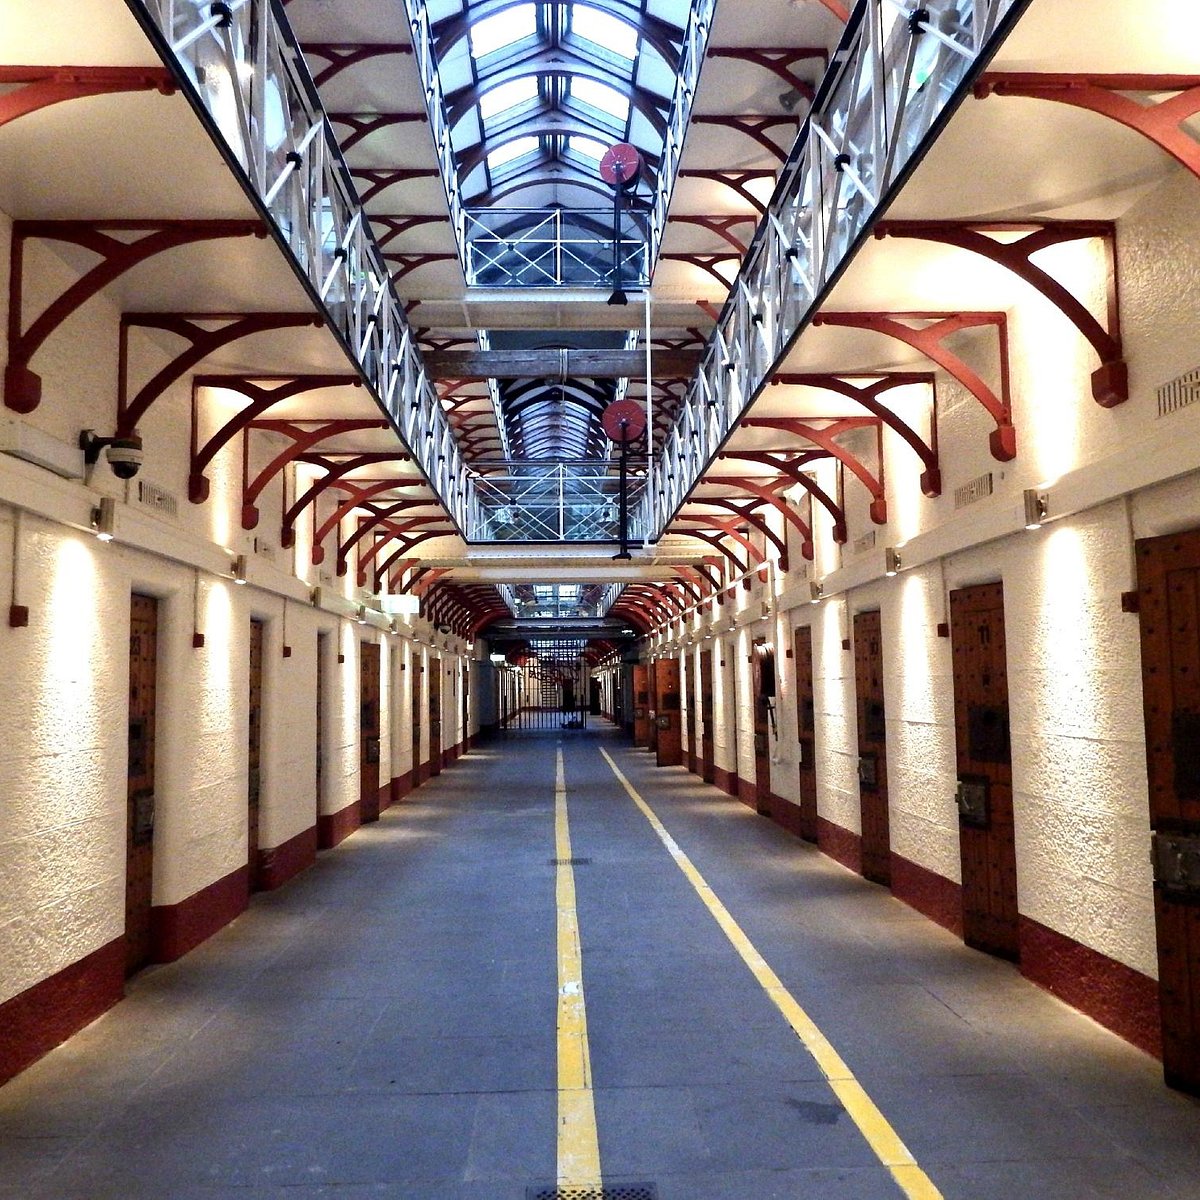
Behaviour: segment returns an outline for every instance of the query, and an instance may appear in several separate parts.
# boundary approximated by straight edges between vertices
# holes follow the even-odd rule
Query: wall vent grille
[[[1157,393],[1158,416],[1162,417],[1192,404],[1200,397],[1200,366],[1159,387]]]
[[[988,472],[955,489],[954,496],[954,507],[958,509],[971,505],[984,498],[992,495],[994,490],[994,481],[992,472]]]
[[[876,540],[877,536],[876,531],[872,529],[855,539],[854,546],[855,553],[863,553],[872,549],[876,546]]]
[[[179,502],[176,496],[158,485],[145,481],[137,481],[137,498],[139,504],[163,516],[177,519],[179,510]]]

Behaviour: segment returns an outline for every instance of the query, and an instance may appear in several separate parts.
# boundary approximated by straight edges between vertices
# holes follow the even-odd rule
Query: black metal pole
[[[628,548],[628,497],[627,492],[628,478],[627,471],[628,439],[622,436],[619,466],[619,527],[620,549],[616,559],[631,559]],[[620,421],[622,435],[628,432],[628,420]]]

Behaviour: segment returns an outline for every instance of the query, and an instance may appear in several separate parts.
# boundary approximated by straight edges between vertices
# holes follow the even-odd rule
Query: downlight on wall
[[[821,583],[817,581],[811,581],[809,585],[810,597],[810,603],[815,605],[819,603],[823,597],[823,588]]]
[[[98,540],[105,542],[111,542],[115,536],[116,524],[116,503],[113,497],[105,497],[100,500],[99,505],[93,508],[91,514],[91,526]]]
[[[1041,528],[1048,516],[1048,493],[1034,489],[1025,489],[1023,494],[1024,510],[1024,529],[1031,531]]]
[[[889,546],[885,548],[885,575],[888,577],[895,577],[898,573],[902,566],[902,561],[897,548]]]
[[[238,554],[234,556],[232,568],[232,578],[234,583],[240,586],[244,586],[247,581],[247,559],[245,554]]]

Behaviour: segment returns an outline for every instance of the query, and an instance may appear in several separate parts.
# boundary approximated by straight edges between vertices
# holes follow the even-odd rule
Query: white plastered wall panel
[[[336,622],[333,638],[336,655],[340,655],[344,661],[334,662],[331,674],[330,705],[333,722],[328,745],[329,776],[323,811],[327,814],[334,814],[357,802],[360,797],[359,780],[360,766],[359,682],[360,660],[358,648],[358,626],[352,621],[340,619]]]
[[[736,776],[738,767],[737,754],[737,699],[734,670],[734,661],[736,654],[736,642],[733,635],[721,635],[713,640],[714,742],[715,766]]]
[[[847,635],[846,597],[837,597],[821,603],[813,624],[815,708],[818,762],[818,807],[821,817],[856,834],[861,830],[857,777],[857,737],[854,695],[853,655],[841,647]]]
[[[752,628],[743,626],[731,635],[727,649],[727,657],[732,659],[731,667],[735,692],[737,741],[736,750],[739,777],[752,786],[755,780],[755,754],[753,670],[749,660],[752,653]]]
[[[0,624],[0,658],[4,663],[7,701],[0,707],[0,924],[0,1001],[6,1000],[122,935],[124,924],[128,664],[128,576],[117,558],[92,537],[24,515],[18,553],[23,587],[30,604],[29,626],[16,629]],[[0,587],[7,598],[10,583],[12,511],[0,509]]]

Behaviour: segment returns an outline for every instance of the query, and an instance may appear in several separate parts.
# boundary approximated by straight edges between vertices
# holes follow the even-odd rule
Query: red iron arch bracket
[[[313,82],[319,88],[342,71],[377,57],[393,55],[412,55],[413,49],[412,44],[393,42],[334,44],[329,43],[305,43],[304,54],[307,59],[319,58],[329,64],[314,75]]]
[[[747,570],[747,565],[727,546],[722,542],[720,536],[699,529],[685,528],[672,524],[671,531],[702,541],[718,552],[721,557],[713,556],[712,565],[718,569],[718,593],[724,590],[724,579],[722,558],[728,561],[739,575]]]
[[[920,477],[921,492],[929,498],[941,495],[941,477],[938,448],[936,375],[929,372],[894,372],[884,375],[872,374],[861,376],[851,373],[837,374],[815,373],[784,373],[773,376],[771,383],[813,387],[832,391],[860,405],[899,435],[917,454],[925,468]],[[932,390],[930,433],[928,443],[909,425],[878,398],[894,388],[912,384],[927,384]],[[865,385],[857,382],[859,378],[869,380]]]
[[[706,57],[713,58],[731,59],[750,63],[768,70],[811,102],[815,94],[814,85],[796,74],[795,67],[804,61],[813,60],[819,64],[818,69],[823,70],[828,60],[828,53],[824,47],[792,47],[776,49],[742,48],[719,48],[708,49]]]
[[[448,220],[445,214],[382,215],[372,214],[370,219],[371,225],[377,234],[379,249],[386,249],[389,244],[413,229],[430,224],[438,224]]]
[[[423,111],[397,112],[331,112],[327,114],[329,121],[333,124],[344,126],[350,131],[337,139],[343,155],[347,154],[354,146],[377,131],[414,123],[427,121],[427,114]]]
[[[357,180],[362,180],[371,185],[360,192],[360,201],[365,206],[391,187],[417,179],[440,177],[439,168],[351,168],[351,175]]]
[[[426,528],[430,522],[445,519],[436,515],[409,518],[399,523],[391,522],[386,508],[364,521],[360,521],[357,528],[339,545],[336,562],[338,576],[344,575],[347,571],[350,551],[372,530],[381,529],[391,537],[402,537],[419,529],[433,536],[454,531],[448,528],[444,530]],[[356,573],[356,579],[360,587],[366,585],[366,571],[360,561]],[[403,503],[388,507],[403,511]]]
[[[301,513],[330,487],[341,483],[346,475],[367,466],[391,462],[404,462],[409,460],[409,455],[399,452],[372,452],[351,456],[339,463],[329,463],[326,474],[315,481],[283,514],[281,533],[281,546],[286,548],[294,545],[294,523]],[[396,486],[404,486],[398,482]]]
[[[436,263],[458,260],[458,254],[449,252],[407,253],[394,252],[386,252],[383,256],[386,262],[395,268],[389,273],[393,283],[398,283],[408,275],[424,266]]]
[[[198,504],[208,499],[210,488],[204,471],[220,450],[274,405],[306,392],[339,386],[362,386],[362,378],[357,375],[308,375],[282,377],[249,377],[237,375],[195,375],[192,382],[191,429],[191,463],[188,487],[189,501]],[[203,446],[199,446],[199,392],[200,387],[215,387],[233,391],[245,397],[249,403],[216,431]],[[386,427],[386,421],[376,422],[378,427]]]
[[[812,319],[813,326],[828,325],[869,330],[900,341],[916,350],[940,366],[972,393],[996,424],[988,438],[992,456],[999,461],[1011,461],[1017,453],[1016,430],[1012,423],[1007,328],[1007,314],[1001,311],[950,312],[821,312]],[[959,356],[946,345],[947,338],[963,330],[989,326],[996,330],[1000,360],[1000,385],[998,394]],[[925,322],[919,327],[914,327],[909,321]]]
[[[989,72],[980,76],[973,89],[977,100],[991,96],[1013,96],[1059,102],[1102,115],[1140,134],[1158,146],[1195,175],[1200,178],[1200,145],[1184,128],[1185,122],[1200,111],[1200,75]],[[1128,92],[1149,97],[1171,93],[1168,99],[1143,103],[1131,98]]]
[[[130,269],[167,250],[202,241],[267,235],[263,222],[253,220],[75,221],[39,221],[17,220],[12,227],[8,325],[8,357],[4,379],[4,404],[18,413],[34,412],[41,400],[41,379],[31,368],[32,359],[48,337],[89,299]],[[24,329],[24,264],[26,243],[34,239],[74,245],[97,256],[100,260],[57,297]],[[141,235],[130,241],[121,240],[120,233]]]
[[[1115,223],[1099,221],[1044,221],[1021,223],[956,221],[883,221],[873,230],[878,239],[889,236],[937,242],[977,254],[1003,267],[1040,292],[1072,322],[1096,352],[1101,364],[1092,375],[1093,398],[1104,407],[1114,407],[1128,399],[1128,368],[1123,359],[1119,296],[1116,280]],[[1108,292],[1106,323],[1100,322],[1079,299],[1048,273],[1031,261],[1032,256],[1044,248],[1085,239],[1100,239],[1106,251]],[[1001,242],[989,235],[997,233],[1019,233],[1017,240]]]
[[[833,534],[835,542],[843,545],[848,539],[848,528],[843,506],[831,497],[818,483],[802,470],[803,465],[811,460],[810,455],[790,459],[784,455],[765,451],[759,452],[741,452],[725,451],[718,457],[763,464],[772,468],[786,479],[786,484],[799,484],[828,511],[833,520]],[[749,481],[742,477],[706,477],[705,483],[727,483],[746,488]],[[806,545],[804,557],[809,558]],[[811,542],[810,530],[808,537]]]
[[[839,461],[866,486],[871,495],[870,516],[874,524],[886,524],[887,518],[882,437],[882,422],[872,416],[834,419],[825,427],[817,427],[808,420],[789,418],[745,418],[740,423],[746,427],[760,427],[777,429],[808,441]],[[873,472],[860,458],[835,441],[839,434],[865,425],[873,427],[876,432],[877,467]]]
[[[661,254],[660,259],[685,263],[705,272],[727,290],[732,286],[733,279],[727,279],[718,272],[717,268],[720,263],[734,263],[734,280],[736,276],[736,265],[741,256],[734,252],[724,252],[703,254],[698,253],[674,252]]]
[[[359,572],[360,576],[378,557],[382,551],[390,546],[390,540],[386,537],[381,537],[360,553],[359,560]],[[417,499],[400,502],[402,506],[413,507],[428,505],[429,501]],[[393,534],[399,531],[401,527],[388,524],[385,528]],[[390,519],[389,513],[381,513],[372,506],[371,511],[375,511],[386,521]]]
[[[788,554],[786,541],[780,538],[755,511],[763,502],[757,498],[742,502],[726,498],[709,498],[702,500],[695,500],[689,503],[697,505],[706,505],[725,509],[753,526],[777,548],[782,569],[787,570]]]
[[[150,406],[174,383],[214,352],[243,338],[261,333],[279,330],[322,326],[322,319],[314,314],[290,313],[215,314],[127,313],[121,317],[119,347],[117,436],[130,436]],[[189,343],[188,347],[162,368],[130,400],[129,395],[129,334],[132,329],[156,329],[171,333]],[[204,322],[219,322],[217,329],[206,328]]]
[[[738,253],[739,257],[744,257],[748,250],[748,244],[732,232],[737,225],[754,224],[755,218],[749,214],[737,214],[732,216],[672,215],[671,221],[676,224],[692,225],[705,229],[725,241]],[[702,346],[706,344],[698,330],[691,329],[686,337],[660,337],[653,339],[654,346],[669,350],[681,350],[690,348],[698,344]]]
[[[749,137],[781,163],[787,162],[789,145],[795,141],[798,116],[781,114],[768,116],[696,115],[691,118],[692,125],[708,125],[732,129]],[[769,131],[782,126],[788,127],[791,131],[787,146],[782,146],[769,136]],[[810,93],[807,98],[811,100],[811,85],[806,85]]]
[[[729,536],[747,552],[748,558],[744,563],[731,554],[726,554],[730,561],[734,562],[740,572],[747,572],[751,565],[757,566],[766,562],[765,553],[759,550],[746,534],[740,533],[738,526],[744,523],[737,518],[724,518],[711,514],[684,514],[678,520],[690,522],[690,527],[678,531],[695,535],[698,530],[715,530],[718,543],[721,536]],[[717,548],[729,549],[722,545]]]
[[[762,216],[766,216],[766,205],[749,191],[747,185],[753,181],[767,179],[773,182],[775,178],[775,171],[770,169],[734,170],[687,168],[678,171],[679,176],[685,178],[696,178],[719,183],[730,189]]]
[[[165,96],[174,94],[178,87],[167,70],[159,68],[135,67],[0,65],[0,85],[20,85],[0,98],[0,127],[23,116],[55,104],[77,99],[109,94],[156,91]]]
[[[349,493],[348,498],[336,507],[333,513],[313,531],[311,558],[313,565],[319,565],[324,562],[325,554],[323,543],[328,534],[339,526],[341,521],[357,508],[366,508],[381,520],[411,508],[428,503],[424,500],[409,498],[389,501],[386,505],[378,508],[370,503],[376,496],[406,485],[392,480],[380,480],[361,488],[342,480],[338,486],[338,490],[345,490]],[[339,545],[337,559],[339,576],[345,573],[342,550],[343,546]]]
[[[303,457],[324,440],[347,433],[388,427],[387,422],[374,420],[318,419],[315,423],[307,421],[283,421],[261,420],[254,422],[252,428],[272,430],[292,439],[292,445],[284,449],[250,480],[248,456],[243,454],[243,499],[241,520],[243,528],[249,530],[257,527],[260,515],[255,502],[272,479],[290,463]]]
[[[769,484],[757,479],[733,477],[727,480],[730,484],[750,493],[771,504],[780,512],[787,522],[796,528],[802,537],[801,548],[802,556],[811,562],[815,553],[811,525],[778,493],[795,481],[789,476],[781,476]]]

